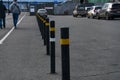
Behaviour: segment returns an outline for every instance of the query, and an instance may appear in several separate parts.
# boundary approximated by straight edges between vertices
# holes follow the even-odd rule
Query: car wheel
[[[73,17],[76,17],[74,15],[73,13]]]
[[[96,17],[99,21],[100,17],[99,14],[96,14]]]
[[[77,17],[78,16],[73,14],[73,17]]]
[[[87,18],[90,18],[89,14],[88,16],[87,14]]]
[[[110,20],[109,14],[107,13],[106,12],[105,18],[106,20]]]
[[[91,16],[92,19],[94,19],[93,13]]]
[[[114,17],[111,17],[112,20],[114,20]]]
[[[81,15],[79,16],[83,17],[85,16]]]

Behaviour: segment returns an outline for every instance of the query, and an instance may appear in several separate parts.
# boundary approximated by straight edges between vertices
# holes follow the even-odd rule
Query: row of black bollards
[[[47,17],[40,16],[39,14],[35,14],[38,16],[36,16],[38,23],[40,31],[44,44],[46,47],[46,52],[47,50],[46,54],[49,55],[50,54],[49,51],[50,51],[49,48],[50,50],[49,45],[49,26],[50,26],[49,22],[49,18]]]
[[[50,55],[50,51],[49,44],[49,37],[50,39],[49,34],[49,26],[50,26],[49,22],[49,18],[46,18],[45,28],[46,26],[45,30],[46,40],[46,47],[47,55]]]
[[[50,21],[49,23],[49,18],[47,18],[43,17],[38,14],[37,14],[36,18],[37,18],[38,23],[42,38],[44,40],[44,44],[46,47],[46,54],[49,55],[50,55],[50,71],[51,69],[50,73],[52,74],[55,74],[56,73],[55,68],[56,70],[55,63],[55,21]],[[67,27],[63,28],[61,28],[61,37],[60,42],[61,46],[62,62],[62,80],[70,80],[70,67],[69,52],[69,28]]]

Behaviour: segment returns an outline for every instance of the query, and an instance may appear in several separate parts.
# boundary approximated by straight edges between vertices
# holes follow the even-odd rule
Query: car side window
[[[112,8],[116,8],[119,9],[120,8],[120,4],[114,4],[113,3]]]
[[[109,4],[105,4],[102,8],[103,9],[107,9],[108,5]]]

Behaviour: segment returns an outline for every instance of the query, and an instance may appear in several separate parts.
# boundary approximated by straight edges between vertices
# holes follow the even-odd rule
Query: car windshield
[[[42,12],[46,12],[46,10],[42,9],[44,10],[39,10]]]
[[[120,10],[120,4],[113,4],[112,6],[113,8],[117,8],[118,9],[119,8]]]
[[[41,13],[45,13],[48,12],[44,9],[39,9],[39,12]]]

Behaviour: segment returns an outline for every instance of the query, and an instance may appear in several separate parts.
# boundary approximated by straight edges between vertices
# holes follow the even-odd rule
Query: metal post
[[[44,45],[46,45],[46,31],[45,33],[46,25],[45,27],[46,20],[44,18],[43,25],[43,30],[42,31],[43,33]]]
[[[46,47],[47,55],[51,54],[48,52],[50,52],[49,47],[49,18],[47,18],[46,21],[45,26],[46,24],[45,28],[46,26]]]
[[[62,58],[62,80],[70,80],[70,66],[69,53],[69,28],[67,27],[63,28],[61,28],[61,38],[60,42],[61,46]]]
[[[51,63],[51,73],[54,74],[55,72],[55,21],[51,21],[50,24],[50,51],[51,59],[50,57]]]

